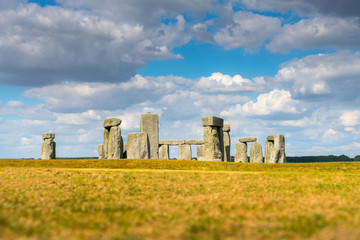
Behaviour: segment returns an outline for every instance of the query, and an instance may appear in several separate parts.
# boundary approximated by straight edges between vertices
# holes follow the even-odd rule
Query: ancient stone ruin
[[[43,133],[42,137],[44,141],[42,145],[41,152],[41,159],[55,159],[56,157],[56,143],[53,141],[55,137],[55,133]]]
[[[178,146],[179,160],[192,160],[192,152],[191,145],[197,145],[197,160],[202,161],[222,161],[231,162],[231,157],[230,150],[231,146],[230,131],[230,124],[224,124],[224,119],[213,116],[203,117],[202,122],[204,129],[203,140],[159,140],[159,124],[158,115],[149,112],[141,115],[140,126],[140,132],[128,134],[126,146],[124,145],[120,128],[121,120],[117,118],[107,118],[104,122],[104,143],[98,146],[99,158],[104,159],[117,159],[121,158],[136,159],[170,159],[169,146],[173,145]],[[263,154],[262,147],[255,137],[239,138],[239,142],[236,146],[235,162],[248,162],[247,148],[247,144],[251,142],[250,155],[250,162],[259,163],[263,163]],[[283,135],[274,135],[268,137],[265,145],[265,163],[281,163],[286,162],[285,151],[285,139]]]

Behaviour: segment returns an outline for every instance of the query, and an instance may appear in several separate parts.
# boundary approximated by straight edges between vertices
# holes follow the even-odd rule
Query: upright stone
[[[248,162],[247,149],[247,143],[245,142],[241,142],[237,144],[236,144],[235,161],[236,162],[246,163]]]
[[[253,142],[250,149],[250,162],[255,163],[262,163],[263,161],[263,156],[262,147],[260,143],[258,142]]]
[[[179,155],[179,160],[191,160],[192,156],[191,147],[191,145],[187,144],[181,144],[183,145],[178,145]]]
[[[105,159],[104,151],[103,146],[103,144],[99,144],[97,148],[97,150],[99,154],[99,159]]]
[[[224,156],[224,161],[226,162],[230,162],[231,160],[230,149],[231,143],[230,134],[230,126],[229,124],[225,124],[223,127],[223,136],[224,152],[223,150]]]
[[[265,153],[264,162],[266,163],[270,163],[270,160],[271,154],[273,150],[274,146],[274,142],[273,140],[271,141],[272,140],[267,140],[265,143]]]
[[[274,135],[274,144],[273,149],[270,156],[270,163],[286,163],[285,146],[285,137],[282,135]]]
[[[147,133],[148,138],[149,140],[150,158],[153,159],[158,159],[159,157],[159,132],[158,115],[156,114],[152,114],[149,112],[146,114],[142,114],[141,117],[140,128],[140,132]]]
[[[103,136],[104,140],[103,145],[104,159],[107,159],[108,157],[109,140],[110,129],[105,128],[104,131],[104,136],[103,134],[104,138]]]
[[[223,138],[223,119],[217,117],[211,116],[207,117],[203,117],[202,120],[202,124],[204,127],[204,142],[205,160],[208,161],[224,161],[223,154],[224,149]]]
[[[42,145],[41,152],[41,158],[44,159],[55,159],[56,157],[56,144],[53,140],[55,137],[55,133],[43,133],[43,135],[42,136],[44,141]]]
[[[169,145],[161,145],[159,149],[159,159],[167,159],[171,158],[169,156]]]
[[[131,133],[128,135],[127,142],[127,158],[130,159],[149,159],[149,149],[148,138],[147,133],[143,132],[141,133]]]
[[[202,145],[197,145],[197,159],[198,161],[202,161],[206,160],[205,157],[205,151],[204,144],[200,144]]]
[[[121,131],[120,127],[116,126],[114,126],[110,128],[109,136],[108,149],[108,159],[118,159],[122,158],[123,151],[122,147],[123,143],[122,142]]]

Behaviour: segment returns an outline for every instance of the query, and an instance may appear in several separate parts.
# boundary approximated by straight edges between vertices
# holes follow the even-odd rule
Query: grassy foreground
[[[160,160],[0,160],[0,239],[360,239],[360,163],[274,164],[247,164]]]

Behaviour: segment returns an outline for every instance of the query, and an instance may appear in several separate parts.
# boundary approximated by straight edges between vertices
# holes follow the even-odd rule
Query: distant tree
[[[360,155],[357,155],[354,159],[354,161],[360,161]]]

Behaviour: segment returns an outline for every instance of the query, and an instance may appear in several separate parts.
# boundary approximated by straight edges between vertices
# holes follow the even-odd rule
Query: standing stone
[[[223,127],[223,136],[224,152],[223,150],[224,156],[224,160],[225,162],[229,162],[231,161],[230,148],[231,144],[230,133],[229,135],[230,130],[230,126],[229,124],[225,124]]]
[[[44,159],[55,159],[56,157],[56,144],[53,140],[55,137],[55,133],[43,133],[43,135],[42,136],[44,141],[41,150],[41,158]]]
[[[125,144],[123,144],[123,158],[127,158],[127,145]],[[122,140],[123,142],[123,139]]]
[[[99,159],[105,159],[104,151],[103,146],[103,144],[99,144],[97,148],[97,150],[99,154]]]
[[[169,145],[161,145],[159,149],[159,159],[170,159],[169,154]]]
[[[223,119],[217,117],[211,116],[207,117],[203,117],[202,120],[202,124],[204,127],[204,142],[205,160],[208,161],[222,161],[224,160],[223,155],[224,148],[223,141]]]
[[[121,131],[120,127],[116,126],[112,126],[110,129],[109,135],[108,150],[108,159],[118,159],[122,158],[123,151],[122,147],[123,143],[122,142]]]
[[[274,146],[274,142],[273,140],[269,140],[269,136],[267,140],[265,143],[265,153],[264,162],[266,163],[270,163],[270,160],[271,154],[273,150]]]
[[[250,149],[250,162],[255,163],[262,163],[263,161],[263,156],[262,147],[260,143],[258,142],[253,142]]]
[[[274,144],[273,149],[270,156],[270,163],[286,163],[285,146],[285,137],[282,135],[274,135]]]
[[[197,145],[197,159],[198,161],[202,161],[206,160],[205,157],[205,151],[204,144],[200,144],[202,145]]]
[[[104,159],[107,159],[108,157],[109,140],[110,129],[106,129],[105,127],[104,132],[104,136],[103,149]]]
[[[247,149],[247,143],[245,142],[241,142],[237,144],[236,144],[235,161],[236,162],[246,163],[248,162]]]
[[[182,145],[178,145],[179,159],[180,160],[191,160],[192,156],[191,147],[191,145],[187,144],[180,144]]]
[[[127,158],[130,159],[149,159],[149,149],[148,138],[147,133],[143,132],[141,133],[131,133],[128,135],[127,142]]]
[[[150,158],[153,159],[158,159],[159,157],[159,132],[158,115],[156,114],[152,114],[149,112],[146,114],[142,114],[141,117],[140,128],[140,132],[145,133],[147,133],[149,140]]]

